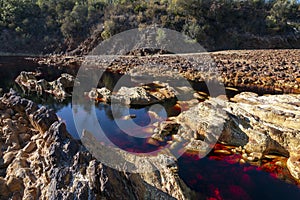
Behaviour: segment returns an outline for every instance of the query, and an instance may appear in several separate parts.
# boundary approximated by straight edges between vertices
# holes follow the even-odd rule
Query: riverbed
[[[285,167],[279,164],[287,158],[275,155],[273,158],[263,160],[261,163],[241,163],[241,154],[232,152],[233,147],[227,147],[218,143],[212,152],[204,158],[200,159],[193,152],[185,152],[178,160],[179,169],[178,174],[183,181],[192,189],[212,199],[281,199],[285,198],[292,199],[298,199],[300,196],[300,190],[297,181],[291,177]],[[76,73],[75,71],[61,67],[54,68],[47,66],[39,66],[30,60],[23,57],[0,57],[0,65],[2,70],[1,77],[0,86],[5,92],[12,88],[17,91],[23,96],[32,100],[42,106],[53,109],[61,120],[65,122],[69,133],[76,139],[80,139],[81,134],[77,132],[73,119],[71,99],[68,98],[62,101],[56,99],[49,95],[43,94],[41,97],[34,93],[25,93],[13,82],[21,71],[38,71],[42,72],[42,77],[50,81],[54,80],[62,73]],[[110,105],[106,103],[97,103],[95,107],[98,120],[108,137],[114,144],[127,151],[132,152],[151,152],[167,144],[166,143],[154,144],[149,142],[147,138],[137,138],[128,135],[120,130],[114,120]],[[146,126],[150,123],[149,112],[149,106],[136,108],[130,107],[130,115],[134,116],[134,122],[142,126]],[[176,102],[170,102],[163,107],[169,108],[166,110],[162,109],[157,112],[158,116],[175,116],[180,113],[176,107]],[[131,130],[137,134],[151,134],[148,129],[143,131],[142,127],[140,130]],[[111,77],[108,81],[113,81],[115,77]],[[121,108],[120,117],[124,116]]]

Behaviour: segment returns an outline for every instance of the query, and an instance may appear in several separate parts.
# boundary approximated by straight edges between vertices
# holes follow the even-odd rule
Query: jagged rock
[[[4,178],[0,177],[0,199],[8,199],[10,195],[10,193],[7,186],[6,181]]]
[[[66,91],[69,89],[73,87],[74,85],[75,78],[71,75],[67,74],[61,74],[61,77],[54,81],[49,83],[49,85],[52,87],[46,91],[52,94],[56,97],[60,98],[64,98],[71,95]]]
[[[164,121],[158,124],[160,125],[154,130],[154,134],[150,137],[152,138],[161,141],[165,141],[165,137],[174,133],[177,133],[178,129],[180,125],[180,124],[177,123],[172,121]]]
[[[11,108],[13,112],[13,116],[22,117],[22,121],[28,124],[28,129],[24,131],[19,131],[21,135],[29,134],[20,138],[20,143],[21,149],[12,151],[9,147],[13,144],[9,143],[4,143],[0,149],[2,154],[4,150],[4,160],[0,168],[6,169],[5,177],[0,177],[0,199],[76,199],[153,199],[158,197],[162,199],[185,199],[196,198],[198,194],[189,190],[172,169],[177,166],[169,166],[169,156],[161,156],[152,162],[162,171],[153,172],[145,174],[132,174],[106,167],[91,154],[86,149],[81,143],[73,139],[71,135],[66,131],[66,127],[63,122],[59,122],[54,112],[43,107],[39,109],[36,104],[28,100],[21,98],[12,91],[3,96],[0,100],[4,109]],[[0,133],[2,138],[6,136],[1,129]],[[18,126],[11,131],[18,131]],[[6,121],[6,123],[14,123],[13,119],[12,122]],[[124,159],[122,154],[120,154],[120,158]]]
[[[298,151],[300,144],[300,107],[300,95],[280,95],[258,96],[256,93],[244,92],[230,99],[235,102],[228,102],[221,99],[211,98],[183,112],[178,117],[172,118],[173,122],[180,124],[177,134],[173,136],[173,142],[185,140],[189,143],[186,149],[200,151],[199,145],[205,148],[205,144],[213,143],[217,141],[229,145],[242,146],[248,153],[259,154],[260,159],[264,155],[271,153],[275,153],[290,157],[288,161],[288,167],[295,178],[299,178],[300,171]]]
[[[73,87],[75,79],[72,75],[66,74],[61,74],[61,76],[57,79],[52,82],[49,82],[44,79],[38,80],[37,81],[37,76],[41,75],[40,74],[33,72],[24,72],[24,71],[20,73],[20,74],[15,80],[15,82],[19,84],[24,90],[34,91],[40,94],[44,92],[46,92],[52,94],[56,97],[62,99],[68,96],[70,96],[69,92]]]
[[[29,117],[30,121],[34,128],[35,128],[39,131],[43,133],[48,130],[51,125],[52,124],[56,121],[58,121],[58,119],[56,115],[53,111],[48,110],[47,108],[43,106],[43,107],[40,108],[33,113],[29,115]]]
[[[15,79],[17,80],[24,83],[28,82],[30,80],[37,80],[36,77],[41,74],[34,72],[28,72],[22,71],[18,77]]]
[[[171,88],[168,84],[164,83],[155,82],[153,83],[144,85],[136,87],[122,87],[118,90],[116,94],[111,94],[113,93],[106,88],[97,89],[93,88],[87,95],[92,99],[98,101],[103,101],[107,102],[120,103],[128,105],[134,105],[138,106],[145,105],[149,105],[166,101],[175,98],[176,94],[173,88]]]
[[[88,94],[89,98],[94,100],[97,101],[109,102],[111,101],[110,97],[111,95],[111,91],[104,87],[105,88],[96,89],[98,88],[93,88]]]
[[[300,179],[300,155],[299,150],[295,152],[291,152],[290,155],[289,159],[287,161],[287,166],[289,170],[293,177],[298,178],[296,179]]]
[[[4,160],[3,164],[7,166],[8,165],[12,162],[15,157],[16,153],[14,152],[6,152],[8,153],[4,154],[3,159]]]
[[[23,148],[24,152],[29,153],[31,153],[36,147],[36,143],[34,142],[30,142]]]
[[[22,191],[24,189],[23,182],[15,177],[9,177],[8,181],[7,182],[8,190],[9,188],[10,192]]]

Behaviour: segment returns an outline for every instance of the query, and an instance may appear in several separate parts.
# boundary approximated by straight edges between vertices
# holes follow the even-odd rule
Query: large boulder
[[[183,182],[178,177],[176,168],[176,164],[169,166],[159,163],[168,163],[169,156],[161,156],[149,166],[156,166],[162,171],[151,172],[144,174],[131,174],[124,171],[120,171],[107,167],[86,150],[86,147],[76,140],[67,132],[65,124],[58,120],[54,112],[43,107],[39,108],[36,104],[17,95],[15,92],[11,91],[0,98],[0,134],[1,138],[0,145],[0,199],[116,199],[153,199],[158,197],[161,199],[187,199],[196,198],[198,194],[189,190]],[[19,149],[12,148],[15,142],[10,139],[11,135],[17,136],[12,140],[18,140]],[[89,137],[89,141],[95,143],[94,148],[102,146],[94,139]],[[119,154],[120,160],[125,159],[124,154]],[[133,162],[133,164],[142,164]]]
[[[25,90],[37,92],[38,94],[42,94],[44,92],[52,94],[57,98],[59,99],[63,99],[69,96],[71,96],[70,92],[72,89],[74,84],[75,78],[75,77],[69,74],[64,73],[57,79],[51,82],[49,82],[44,79],[42,79],[38,80],[37,78],[40,74],[33,72],[26,72],[24,71],[20,73],[20,74],[15,80],[15,82],[19,84],[21,88]]]
[[[300,95],[287,94],[283,95],[258,96],[256,93],[245,92],[235,96],[230,102],[217,98],[212,98],[189,109],[183,112],[177,117],[170,119],[177,124],[181,124],[176,134],[172,128],[173,139],[173,143],[184,140],[188,142],[187,149],[192,150],[199,150],[199,144],[204,147],[217,141],[229,145],[240,146],[244,148],[246,152],[262,156],[267,154],[274,153],[289,157],[287,165],[293,176],[299,179],[300,169],[299,161],[300,155],[299,151],[300,145]],[[160,134],[165,135],[163,128]],[[158,135],[155,132],[154,136]]]
[[[155,83],[145,84],[140,86],[132,87],[121,87],[118,91],[114,92],[109,91],[106,87],[99,89],[94,88],[87,94],[90,98],[96,101],[102,101],[110,103],[119,103],[127,105],[139,106],[152,105],[150,104],[160,103],[164,102],[168,100],[176,98],[176,94],[175,90],[166,83],[154,82]]]
[[[109,102],[111,101],[110,97],[112,92],[105,87],[101,88],[93,88],[88,94],[89,98],[96,101],[103,102]]]

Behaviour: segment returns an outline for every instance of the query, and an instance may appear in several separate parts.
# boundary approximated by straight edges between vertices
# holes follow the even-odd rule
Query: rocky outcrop
[[[157,103],[161,103],[175,98],[176,96],[175,90],[168,85],[169,84],[156,82],[155,83],[147,84],[141,86],[133,87],[122,87],[115,93],[113,93],[109,90],[107,88],[93,89],[88,93],[88,97],[96,101],[101,101],[111,103],[123,103],[121,104],[140,106],[149,105]]]
[[[93,157],[79,141],[73,139],[71,135],[66,131],[66,127],[64,123],[59,121],[53,111],[47,109],[43,107],[39,108],[36,104],[31,101],[21,98],[12,91],[3,96],[0,100],[0,134],[1,138],[0,143],[0,199],[113,199],[152,199],[156,198],[165,199],[185,199],[196,198],[195,193],[191,192],[179,178],[176,174],[176,165],[171,167],[164,166],[162,171],[158,171],[145,174],[131,174],[124,172],[115,170],[107,167]]]
[[[53,94],[56,98],[63,99],[71,95],[70,92],[72,90],[74,83],[75,78],[72,75],[68,74],[61,74],[61,76],[57,79],[51,82],[49,82],[44,79],[37,80],[37,78],[40,74],[33,72],[26,72],[24,71],[20,73],[20,74],[15,80],[15,82],[19,84],[24,90],[32,91],[36,92],[40,94],[44,92],[51,94]]]
[[[122,56],[112,62],[109,66],[97,58],[73,57],[63,57],[43,58],[46,60],[39,63],[56,65],[60,65],[64,62],[66,67],[70,61],[78,63],[78,67],[84,63],[93,64],[98,67],[106,69],[110,71],[129,75],[144,74],[155,77],[158,75],[164,75],[174,77],[175,73],[179,74],[189,80],[198,82],[216,79],[221,82],[227,87],[235,87],[242,91],[253,91],[260,94],[271,93],[271,94],[292,93],[300,93],[300,77],[299,70],[300,64],[299,62],[300,50],[296,49],[283,50],[282,48],[277,50],[237,50],[213,52],[208,54],[204,53],[202,54],[176,55],[144,56]],[[154,65],[157,67],[148,67]]]
[[[234,51],[216,52],[211,54],[214,59],[217,67],[222,74],[224,85],[237,87],[243,90],[249,91],[249,90],[258,92],[262,94],[269,93],[300,93],[299,70],[300,65],[299,60],[300,51],[296,49],[289,50],[276,50]]]
[[[289,157],[287,164],[288,168],[293,176],[298,179],[300,174],[299,150],[300,146],[300,107],[300,95],[279,95],[259,96],[254,93],[247,92],[237,95],[229,102],[216,98],[212,98],[189,109],[183,112],[177,117],[171,118],[172,122],[168,125],[174,127],[168,129],[173,136],[173,146],[178,141],[185,140],[190,142],[186,147],[188,150],[201,151],[201,147],[205,147],[205,145],[218,141],[227,145],[240,146],[245,149],[245,157],[249,154],[249,160],[259,159],[263,156],[271,153],[275,153]],[[165,129],[161,129],[153,138],[157,138],[157,134],[162,138],[166,135]],[[173,129],[180,124],[177,132]]]
[[[289,93],[300,93],[300,75],[299,70],[300,64],[299,62],[300,50],[296,49],[290,49],[286,50],[282,49],[274,50],[233,50],[199,54],[179,55],[141,56],[122,56],[112,62],[109,66],[101,60],[94,59],[88,59],[84,57],[60,56],[55,56],[47,58],[40,58],[39,64],[56,65],[62,65],[69,67],[76,63],[78,67],[86,62],[111,71],[135,76],[137,72],[141,73],[145,73],[154,77],[161,74],[168,75],[174,77],[174,73],[177,73],[189,80],[198,82],[201,81],[208,81],[212,79],[216,79],[221,82],[227,87],[235,87],[242,91],[254,91],[261,94],[270,93],[274,94]],[[149,65],[154,65],[157,67],[149,67]]]

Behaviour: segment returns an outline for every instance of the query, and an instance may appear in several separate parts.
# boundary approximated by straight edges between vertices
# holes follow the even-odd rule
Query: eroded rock
[[[143,174],[132,174],[109,168],[105,166],[88,152],[84,146],[76,140],[66,131],[66,127],[64,123],[59,121],[54,112],[43,107],[39,109],[36,104],[20,97],[12,91],[0,98],[2,106],[0,112],[10,109],[7,117],[16,119],[8,119],[1,115],[0,126],[7,126],[12,125],[7,132],[0,128],[0,134],[2,138],[6,138],[12,133],[18,132],[20,149],[12,150],[13,143],[6,140],[1,145],[0,152],[4,155],[2,160],[0,159],[1,168],[6,169],[6,172],[0,174],[0,199],[75,199],[151,199],[159,197],[162,199],[186,199],[195,198],[197,194],[189,190],[172,169],[177,166],[167,166],[169,157],[160,156],[155,163],[159,168],[161,162],[160,171]],[[21,124],[27,124],[24,129],[20,130]],[[17,120],[21,117],[22,120]]]
[[[16,84],[17,83],[25,90],[33,91],[39,93],[37,94],[41,94],[44,92],[48,93],[53,94],[56,98],[63,99],[69,96],[71,96],[70,92],[72,89],[74,84],[75,78],[75,77],[69,74],[64,73],[57,79],[51,82],[49,82],[43,79],[38,80],[37,78],[40,74],[39,73],[31,72],[26,72],[24,71],[20,73],[20,74],[15,80]]]
[[[285,156],[290,157],[287,164],[289,169],[294,177],[299,179],[300,170],[298,149],[300,148],[300,110],[299,106],[300,100],[300,95],[279,95],[259,96],[255,93],[245,92],[235,96],[232,100],[233,102],[229,102],[216,98],[211,98],[183,112],[177,117],[173,118],[172,121],[180,124],[177,134],[173,135],[173,145],[179,142],[186,141],[190,143],[185,147],[189,150],[200,151],[208,144],[212,144],[217,141],[228,145],[241,146],[245,151],[246,159],[254,160],[259,159],[264,155],[275,153]],[[246,152],[250,154],[249,157]]]
[[[121,87],[118,91],[114,93],[105,88],[98,89],[94,88],[87,94],[90,98],[96,101],[102,101],[110,103],[120,103],[128,105],[141,106],[164,102],[168,100],[173,99],[177,96],[173,88],[171,88],[168,84],[164,83],[155,82],[155,83],[146,84],[141,86],[133,87]]]

